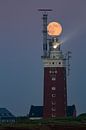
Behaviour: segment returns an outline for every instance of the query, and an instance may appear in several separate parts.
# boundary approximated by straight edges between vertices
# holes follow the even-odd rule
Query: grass
[[[83,124],[83,119],[79,117],[80,118],[73,118],[69,117],[65,118],[56,118],[50,119],[52,118],[48,119],[44,119],[36,120],[31,120],[27,117],[19,117],[17,118],[15,123],[2,123],[0,124],[0,128],[14,127],[14,128],[18,127],[17,128],[21,127],[22,128],[33,128],[45,125],[45,126],[50,125],[59,125],[64,126],[68,125],[73,126],[80,126],[78,125],[82,126],[86,126],[85,122],[86,124],[86,120],[85,119]]]

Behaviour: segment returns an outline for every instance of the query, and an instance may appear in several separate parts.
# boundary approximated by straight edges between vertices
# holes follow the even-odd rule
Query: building
[[[76,118],[76,110],[75,105],[71,105],[73,106],[68,106],[67,109],[67,117],[71,117]]]
[[[43,117],[43,106],[34,106],[32,105],[30,109],[29,115],[29,119],[33,120],[36,119],[42,119]],[[67,106],[67,117],[71,117],[75,118],[76,116],[76,110],[75,105],[71,105],[73,106]]]
[[[31,120],[38,119],[42,119],[43,117],[43,106],[34,106],[32,104],[30,110],[29,115],[29,119],[33,119]]]
[[[44,74],[43,85],[44,85],[43,102],[43,117],[44,119],[49,118],[62,117],[66,117],[72,115],[70,116],[76,115],[75,106],[68,106],[67,103],[67,75],[66,73],[67,67],[69,64],[68,65],[66,64],[66,60],[68,60],[69,61],[69,57],[68,55],[68,59],[67,58],[63,53],[61,49],[61,45],[62,43],[59,39],[59,37],[62,31],[62,26],[57,22],[49,22],[51,23],[47,24],[47,11],[51,11],[43,9],[39,11],[44,11],[45,13],[43,15],[43,54],[41,58],[42,58]],[[34,107],[34,105],[30,111],[31,112],[34,117],[35,113],[34,112],[32,113],[31,110],[33,109],[35,112],[35,108],[38,109],[38,107]],[[68,69],[69,71],[69,68]],[[39,108],[40,110],[40,107]],[[74,113],[75,111],[75,114]]]
[[[11,122],[9,123],[15,122],[16,119],[14,115],[9,111],[5,108],[0,108],[0,123],[4,123],[4,122],[6,123]]]

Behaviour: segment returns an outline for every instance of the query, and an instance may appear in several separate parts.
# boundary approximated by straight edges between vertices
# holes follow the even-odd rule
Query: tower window
[[[52,105],[56,105],[56,102],[52,102]]]
[[[52,108],[52,111],[56,111],[56,109],[54,108]]]
[[[57,116],[54,114],[52,114],[52,118],[55,117]]]
[[[61,62],[58,63],[61,64]]]
[[[56,97],[56,94],[52,94],[52,97]]]
[[[52,77],[52,80],[55,81],[57,79],[54,77]]]
[[[52,87],[52,90],[56,90],[56,87]]]
[[[52,72],[50,69],[49,73],[51,74]]]
[[[55,73],[57,73],[57,70],[55,70]]]

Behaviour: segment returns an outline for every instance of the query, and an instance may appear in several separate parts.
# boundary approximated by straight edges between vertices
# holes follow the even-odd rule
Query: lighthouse
[[[71,117],[75,118],[76,116],[76,108],[74,104],[72,105],[68,105],[67,102],[67,76],[69,76],[70,66],[69,58],[70,60],[71,56],[70,57],[71,52],[69,51],[64,56],[63,50],[62,52],[61,47],[63,43],[61,40],[60,36],[63,30],[62,26],[58,21],[50,22],[48,24],[47,16],[48,18],[48,12],[53,11],[50,9],[38,9],[39,12],[40,10],[43,14],[43,54],[41,57],[43,65],[43,100],[43,104],[41,107],[40,105],[38,106],[31,105],[29,116],[30,119],[40,119],[44,118],[45,119],[52,118],[67,117]]]
[[[62,31],[62,27],[60,23],[56,22],[50,22],[47,26],[47,32],[50,38],[47,43],[48,49],[46,55],[42,56],[43,65],[44,73],[44,83],[43,81],[44,86],[43,103],[43,118],[63,117],[66,117],[67,113],[67,92],[66,69],[66,62],[65,57],[62,51],[61,50],[61,46],[62,42],[61,42],[59,37]]]

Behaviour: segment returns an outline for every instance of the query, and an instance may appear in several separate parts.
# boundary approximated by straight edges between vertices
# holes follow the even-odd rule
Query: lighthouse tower
[[[44,89],[43,106],[43,118],[47,118],[60,117],[64,117],[66,116],[67,108],[67,92],[66,75],[66,63],[65,58],[60,48],[61,44],[58,37],[61,33],[62,32],[62,28],[60,24],[57,22],[52,22],[48,24],[47,29],[48,35],[51,37],[47,44],[48,44],[48,49],[46,55],[42,56],[43,65],[44,69]]]

